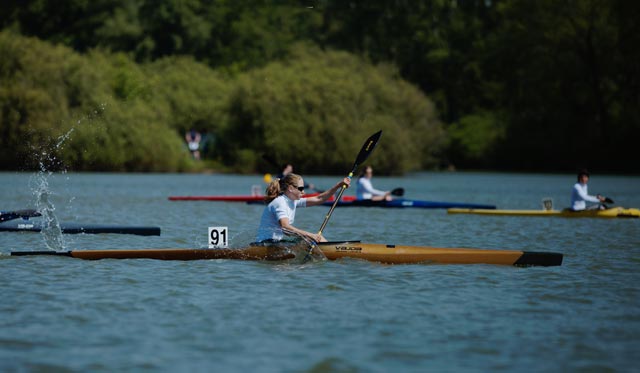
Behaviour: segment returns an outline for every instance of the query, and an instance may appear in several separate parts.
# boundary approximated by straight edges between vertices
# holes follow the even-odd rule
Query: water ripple
[[[326,230],[327,237],[400,244],[564,252],[563,266],[523,268],[485,265],[383,265],[356,260],[298,263],[271,263],[210,260],[191,262],[167,262],[151,260],[118,260],[84,261],[60,257],[9,257],[12,250],[43,250],[48,247],[39,234],[15,233],[0,235],[0,371],[201,371],[324,372],[522,371],[634,371],[640,325],[640,276],[636,268],[640,258],[640,221],[506,218],[449,215],[439,210],[336,209]],[[65,236],[68,249],[205,247],[208,226],[229,226],[233,247],[252,242],[262,207],[241,204],[169,202],[168,195],[238,194],[238,186],[254,184],[256,177],[231,175],[166,175],[70,174],[46,179],[58,220],[162,226],[162,236],[90,235]],[[423,199],[497,203],[506,208],[540,208],[525,189],[553,197],[557,205],[566,193],[567,175],[447,174],[416,174],[403,178],[377,178],[381,188],[402,185],[413,197]],[[3,209],[29,208],[36,199],[27,186],[30,174],[0,174],[2,195],[15,197]],[[640,206],[640,178],[599,177],[593,189],[608,187],[612,195],[626,196],[628,206]],[[295,223],[312,230],[318,227],[327,210],[321,207],[300,211]],[[317,186],[334,182],[335,177],[316,177],[313,181]],[[362,214],[368,219],[363,229]]]

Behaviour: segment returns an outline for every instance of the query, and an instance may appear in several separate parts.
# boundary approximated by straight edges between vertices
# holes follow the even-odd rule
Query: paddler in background
[[[577,183],[573,187],[571,197],[571,207],[574,211],[578,211],[588,209],[593,209],[604,208],[600,204],[587,207],[586,202],[590,202],[599,203],[605,202],[605,197],[600,195],[592,196],[588,194],[588,189],[587,184],[589,180],[589,174],[587,170],[583,169],[578,172],[577,179]]]
[[[282,179],[287,175],[293,173],[293,165],[289,163],[287,163],[282,167],[282,171],[277,175],[277,178]]]
[[[279,179],[282,179],[289,174],[293,173],[294,169],[292,164],[288,163],[283,166],[282,171],[278,176]],[[315,184],[307,183],[305,181],[304,185],[305,189],[309,189],[312,190],[317,191],[314,185]]]
[[[316,234],[297,228],[293,226],[297,206],[302,208],[321,204],[327,200],[343,186],[349,187],[350,183],[350,179],[346,177],[331,188],[313,197],[304,198],[304,181],[302,177],[293,173],[289,173],[281,179],[274,179],[267,187],[265,193],[265,201],[267,204],[263,212],[257,234],[256,241],[260,243],[272,243],[282,241],[285,235],[295,235],[310,239],[316,242],[326,242],[326,239],[320,234]]]
[[[373,175],[373,171],[371,166],[366,166],[363,170],[361,174],[358,179],[356,195],[357,195],[357,200],[362,200],[383,201],[381,200],[392,201],[391,191],[381,191],[376,189],[372,187],[371,179]]]

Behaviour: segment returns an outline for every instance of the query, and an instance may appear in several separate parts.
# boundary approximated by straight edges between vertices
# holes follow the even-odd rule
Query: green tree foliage
[[[323,15],[313,9],[302,5],[300,0],[267,1],[263,0],[240,0],[238,1],[220,1],[212,2],[208,9],[208,19],[213,19],[213,27],[210,39],[200,59],[207,61],[210,66],[226,69],[233,72],[245,71],[252,68],[263,66],[270,61],[286,57],[290,47],[299,41],[310,40],[318,37]]]
[[[484,47],[483,40],[492,22],[492,8],[483,1],[446,1],[442,0],[414,1],[355,0],[349,1],[330,1],[323,7],[326,32],[326,44],[362,53],[375,62],[389,61],[399,66],[402,76],[418,85],[433,97],[446,121],[452,122],[475,109],[483,99],[483,77],[480,65]]]
[[[300,44],[314,44],[327,51],[342,50],[389,69],[418,88],[432,100],[451,139],[447,148],[423,155],[422,166],[451,161],[459,168],[472,167],[537,170],[571,170],[580,165],[609,171],[640,172],[635,160],[635,139],[640,136],[640,70],[639,65],[640,3],[626,0],[535,1],[527,0],[424,0],[420,1],[344,0],[94,0],[8,0],[0,3],[0,28],[66,46],[86,56],[103,54],[109,65],[104,71],[85,65],[86,60],[63,49],[48,51],[53,57],[26,68],[49,82],[28,80],[20,86],[20,78],[13,76],[17,55],[0,62],[9,85],[2,87],[3,122],[30,123],[35,133],[29,136],[46,138],[61,131],[62,122],[52,123],[51,118],[66,117],[80,118],[104,103],[125,111],[154,102],[153,122],[170,129],[177,135],[192,126],[212,133],[233,154],[207,153],[230,165],[238,161],[253,165],[262,142],[256,140],[252,146],[226,144],[221,134],[232,134],[231,124],[239,126],[238,133],[251,124],[240,123],[242,116],[256,117],[240,94],[252,84],[245,82],[252,73],[264,74],[265,69],[288,68],[301,60],[296,50]],[[392,117],[399,106],[378,96],[377,100],[391,105],[377,111],[373,119],[384,126],[383,112]],[[414,169],[400,161],[389,161],[389,169]],[[3,128],[11,142],[25,134]],[[351,91],[358,92],[362,85],[355,77],[345,80],[356,85]],[[10,51],[21,46],[5,40],[2,47]],[[294,84],[299,77],[281,73]],[[128,61],[119,71],[117,59]],[[269,140],[266,133],[255,138]],[[54,88],[65,94],[53,95]],[[292,99],[292,108],[301,105]],[[343,90],[342,82],[332,82]],[[331,127],[338,135],[340,126]],[[70,55],[61,59],[56,54]]]
[[[640,129],[638,98],[640,94],[640,72],[637,62],[640,56],[637,46],[640,41],[640,27],[636,21],[640,15],[640,5],[636,2],[595,0],[568,2],[545,0],[536,2],[520,1],[506,2],[498,8],[502,21],[491,49],[498,51],[493,59],[495,79],[500,81],[504,89],[499,106],[506,108],[509,125],[501,151],[504,166],[531,169],[547,167],[569,169],[578,166],[595,167],[611,171],[639,171],[634,153]],[[509,51],[498,47],[509,45]]]
[[[226,83],[208,68],[188,58],[174,58],[158,61],[150,65],[138,65],[125,55],[94,52],[81,56],[64,47],[55,47],[37,40],[2,32],[0,36],[0,50],[5,57],[0,64],[0,129],[3,133],[1,145],[3,168],[28,168],[42,161],[40,154],[43,149],[50,159],[53,152],[63,167],[80,170],[137,171],[160,171],[183,170],[192,167],[182,137],[185,129],[195,127],[201,130],[215,129],[223,116],[221,109]]]
[[[397,71],[389,66],[374,66],[348,53],[331,51],[324,52],[316,48],[298,44],[286,61],[272,63],[263,68],[252,71],[242,76],[229,104],[229,121],[222,135],[226,140],[219,150],[226,163],[235,163],[247,171],[260,166],[260,150],[281,162],[293,162],[301,173],[337,173],[344,172],[366,138],[381,128],[384,132],[384,140],[379,144],[381,156],[372,158],[373,164],[384,173],[400,173],[435,165],[436,155],[444,143],[444,134],[432,104],[419,90],[398,78]]]
[[[262,65],[271,60],[285,55],[290,45],[298,41],[316,37],[322,22],[322,15],[311,7],[304,6],[297,0],[266,1],[262,0],[222,0],[212,1],[190,0],[20,0],[9,0],[0,5],[0,27],[11,28],[24,34],[67,45],[82,53],[97,47],[107,51],[129,53],[139,62],[147,62],[172,55],[190,55],[213,66],[238,71]]]
[[[167,57],[144,66],[147,78],[147,83],[152,92],[154,108],[169,125],[180,133],[184,133],[193,128],[201,132],[218,132],[226,120],[228,96],[235,85],[232,81],[189,57]]]
[[[505,134],[504,125],[501,127],[498,123],[504,123],[495,113],[491,112],[479,112],[477,113],[463,117],[460,121],[451,125],[449,129],[450,140],[449,153],[450,158],[449,161],[453,164],[464,164],[474,168],[487,168],[498,162],[496,152],[497,144],[501,143],[504,139]]]
[[[403,76],[418,85],[434,99],[454,140],[449,151],[449,157],[464,166],[481,166],[514,169],[573,169],[578,166],[589,166],[614,171],[640,171],[633,160],[634,139],[639,136],[638,105],[640,73],[637,67],[640,7],[639,3],[621,0],[543,1],[516,0],[484,1],[355,1],[327,1],[324,10],[326,43],[369,56],[374,61],[393,61],[398,65]]]
[[[14,168],[16,164],[20,164],[27,155],[39,151],[43,146],[43,142],[48,141],[61,132],[61,118],[68,117],[70,108],[78,105],[76,91],[67,78],[73,76],[82,67],[81,59],[66,48],[49,46],[35,39],[20,38],[5,32],[0,32],[0,73],[0,147],[0,160],[3,168]]]

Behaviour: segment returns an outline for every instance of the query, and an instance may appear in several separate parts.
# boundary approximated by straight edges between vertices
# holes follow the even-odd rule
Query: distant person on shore
[[[596,209],[601,208],[600,202],[601,203],[605,201],[605,198],[600,195],[592,196],[588,194],[588,188],[587,184],[589,180],[589,174],[587,170],[583,169],[578,172],[577,179],[577,183],[573,187],[571,197],[571,206],[572,210],[577,211],[588,209]],[[586,202],[600,203],[598,205],[592,205],[588,207],[587,206]]]
[[[358,178],[356,196],[357,194],[357,200],[365,200],[380,201],[384,200],[388,201],[392,200],[391,193],[390,191],[383,191],[373,188],[371,181],[373,175],[373,171],[371,166],[366,166],[361,174]]]
[[[344,185],[350,186],[350,178],[344,178],[330,189],[312,197],[304,197],[304,181],[302,177],[293,173],[289,173],[284,178],[273,180],[267,187],[265,193],[265,201],[268,205],[264,209],[258,230],[256,241],[263,243],[272,243],[282,241],[285,235],[295,235],[310,239],[316,242],[326,242],[326,239],[320,234],[316,234],[294,227],[294,221],[297,207],[302,208],[321,204],[327,200],[340,188]]]
[[[199,147],[200,149],[201,136],[199,132],[192,128],[192,129],[185,134],[185,139],[188,145],[189,151],[191,152],[192,156],[195,160],[200,160],[200,156]]]

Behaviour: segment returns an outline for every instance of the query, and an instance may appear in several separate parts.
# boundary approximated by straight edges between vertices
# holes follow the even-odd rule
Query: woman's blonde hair
[[[265,191],[265,203],[269,203],[272,201],[285,191],[288,184],[297,188],[298,182],[303,178],[296,174],[290,173],[280,179],[275,179],[269,183]]]

